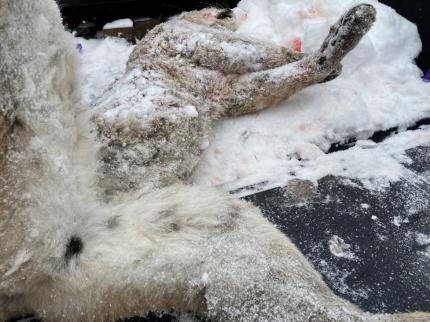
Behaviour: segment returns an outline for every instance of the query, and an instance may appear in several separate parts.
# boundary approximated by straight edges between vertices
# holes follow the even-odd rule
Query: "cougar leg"
[[[285,100],[305,87],[329,80],[337,76],[340,68],[340,63],[344,56],[355,47],[370,28],[375,20],[376,12],[373,6],[364,4],[352,8],[338,20],[336,24],[331,27],[329,34],[319,50],[297,62],[269,70],[242,75],[231,80],[229,91],[231,95],[227,95],[225,115],[230,116],[235,116],[259,111]]]
[[[252,39],[245,39],[234,34],[230,35],[226,40],[225,34],[212,34],[203,41],[199,41],[191,57],[193,62],[210,69],[222,71],[227,74],[241,74],[266,70],[297,61],[303,58],[304,54],[295,52],[285,47],[276,46]]]

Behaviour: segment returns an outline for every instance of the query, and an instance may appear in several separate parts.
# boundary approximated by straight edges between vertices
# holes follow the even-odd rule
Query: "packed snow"
[[[330,239],[328,243],[329,249],[333,256],[344,258],[351,260],[355,260],[357,259],[355,254],[351,251],[351,245],[346,243],[342,238],[336,235],[333,235],[331,239]]]
[[[388,129],[397,126],[404,130],[418,120],[430,117],[430,83],[422,81],[422,73],[413,61],[422,48],[416,26],[399,15],[392,9],[373,0],[367,0],[377,8],[377,22],[357,47],[343,60],[343,71],[340,77],[330,82],[313,86],[304,90],[280,105],[253,115],[221,120],[216,127],[201,161],[193,176],[193,183],[219,187],[231,191],[241,187],[259,184],[259,190],[286,184],[291,178],[297,178],[316,181],[326,175],[338,175],[361,180],[368,189],[382,189],[390,183],[409,173],[402,164],[409,162],[404,150],[420,145],[430,145],[430,127],[424,127],[420,130],[404,132],[378,144],[367,140],[375,131]],[[357,0],[242,0],[237,6],[246,13],[247,17],[238,32],[280,45],[294,47],[300,42],[304,52],[310,52],[319,48],[331,25],[349,8],[363,1]],[[88,107],[108,89],[110,85],[124,73],[127,60],[134,47],[123,40],[109,38],[100,40],[75,39],[82,47],[82,85],[85,103]],[[355,147],[348,150],[331,154],[326,154],[331,144],[344,141],[352,136],[361,139]],[[195,108],[189,105],[185,112],[192,116],[196,116]],[[241,189],[240,195],[249,193]]]
[[[112,29],[125,28],[129,28],[133,27],[133,22],[131,19],[125,18],[127,19],[122,19],[116,20],[112,22],[108,23],[104,25],[103,29]]]

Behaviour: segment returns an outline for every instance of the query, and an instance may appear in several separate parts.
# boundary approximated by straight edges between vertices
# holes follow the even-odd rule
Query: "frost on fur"
[[[341,71],[340,61],[354,47],[371,26],[375,18],[375,9],[369,5],[363,5],[352,9],[333,26],[328,37],[318,52],[308,55],[294,52],[288,49],[241,36],[233,32],[237,27],[236,12],[208,9],[186,13],[154,28],[136,47],[129,60],[126,75],[113,85],[94,105],[94,120],[104,144],[99,153],[104,161],[99,169],[100,183],[106,195],[116,195],[119,191],[148,190],[188,179],[200,158],[202,138],[207,137],[214,121],[223,116],[241,115],[258,111],[283,101],[298,91],[308,86],[335,78]],[[196,110],[195,114],[186,113],[190,107]]]
[[[340,60],[370,26],[375,15],[372,7],[362,6],[352,10],[349,28],[341,22],[328,37],[335,39],[336,29],[347,28],[338,34],[347,37],[351,26],[363,24],[356,36],[332,47],[325,44],[321,51],[305,57],[236,36],[230,32],[236,22],[221,23],[214,10],[202,11],[209,19],[202,25],[198,11],[184,15],[158,27],[137,47],[129,63],[129,71],[97,102],[96,111],[91,117],[97,129],[97,138],[92,137],[90,119],[81,111],[76,70],[76,58],[70,37],[64,30],[54,1],[0,0],[0,91],[0,181],[0,320],[34,313],[46,321],[106,321],[156,311],[192,312],[215,321],[248,321],[253,320],[288,321],[318,320],[323,321],[424,321],[425,315],[376,316],[365,313],[332,293],[318,274],[288,239],[273,227],[255,207],[218,190],[184,185],[199,157],[199,137],[209,131],[213,121],[220,117],[256,111],[288,97],[301,88],[323,81],[339,68]],[[126,89],[130,95],[119,98],[118,92]],[[125,197],[105,201],[119,192]]]

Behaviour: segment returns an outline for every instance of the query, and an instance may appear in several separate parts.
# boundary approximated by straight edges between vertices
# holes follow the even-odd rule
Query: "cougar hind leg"
[[[243,74],[267,70],[298,61],[302,59],[305,55],[302,53],[295,52],[285,47],[276,46],[250,39],[243,40],[241,37],[234,34],[226,38],[225,35],[213,34],[215,35],[208,35],[208,39],[199,42],[191,58],[193,62],[210,69],[214,70],[218,70],[226,74]],[[230,51],[229,47],[236,48]],[[219,45],[224,43],[224,47]]]
[[[272,69],[243,75],[231,80],[231,92],[227,95],[225,115],[234,116],[256,112],[279,103],[285,100],[305,87],[333,79],[340,73],[341,61],[358,43],[371,27],[375,20],[376,12],[373,6],[364,4],[352,8],[338,20],[336,24],[331,27],[329,34],[318,51],[296,62]]]

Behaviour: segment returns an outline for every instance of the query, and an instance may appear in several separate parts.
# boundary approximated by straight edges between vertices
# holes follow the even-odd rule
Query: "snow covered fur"
[[[339,298],[325,285],[320,276],[291,242],[263,217],[258,209],[219,190],[183,184],[198,158],[197,139],[210,129],[210,122],[223,115],[235,115],[258,110],[286,98],[301,88],[323,80],[339,68],[339,61],[356,43],[373,22],[374,10],[369,6],[354,8],[334,28],[320,51],[291,64],[282,65],[302,57],[280,48],[275,48],[238,37],[217,23],[220,17],[205,14],[202,25],[200,13],[185,14],[157,28],[138,46],[130,61],[129,72],[105,97],[95,115],[87,115],[81,105],[77,73],[78,67],[72,37],[63,30],[59,12],[54,1],[0,0],[0,321],[35,313],[44,321],[112,321],[124,317],[164,311],[191,312],[215,321],[429,321],[427,314],[372,315]],[[145,95],[111,105],[114,92],[129,82],[145,86],[145,76],[159,84],[147,90],[153,108],[140,123],[128,115]],[[195,41],[194,52],[189,52],[179,45],[200,38],[201,31],[207,35],[208,43]],[[220,46],[219,37],[228,37],[225,46],[239,48],[237,60]],[[160,149],[158,156],[140,160],[156,146]],[[246,54],[254,50],[261,51],[260,59]],[[124,162],[118,158],[124,158],[125,167],[132,166],[131,173],[120,169]],[[139,168],[153,167],[154,176],[149,174]],[[343,24],[350,15],[354,25]],[[178,110],[168,114],[163,106]],[[181,139],[169,137],[176,130]],[[92,134],[91,117],[97,130]],[[115,107],[125,112],[122,119]],[[358,35],[350,37],[351,29]]]

